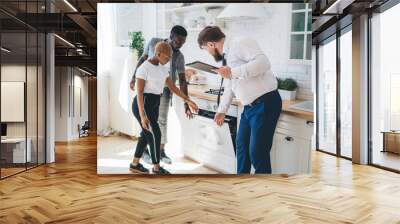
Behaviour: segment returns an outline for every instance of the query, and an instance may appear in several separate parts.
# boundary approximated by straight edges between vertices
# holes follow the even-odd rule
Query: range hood
[[[263,5],[259,4],[234,3],[230,3],[217,17],[218,20],[226,21],[241,20],[246,20],[257,19],[262,18],[266,16],[266,12]]]

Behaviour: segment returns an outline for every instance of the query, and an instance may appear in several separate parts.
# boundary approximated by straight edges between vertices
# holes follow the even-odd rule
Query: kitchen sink
[[[306,101],[299,103],[293,104],[289,106],[290,109],[294,109],[301,110],[309,112],[314,112],[314,104],[312,100],[308,100],[310,101]]]

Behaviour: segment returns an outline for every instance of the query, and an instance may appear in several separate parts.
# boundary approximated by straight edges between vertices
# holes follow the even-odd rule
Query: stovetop
[[[220,90],[218,89],[210,89],[207,91],[205,91],[205,93],[214,95],[218,95]],[[221,96],[223,94],[224,88],[222,88],[221,91]]]
[[[199,98],[194,98],[195,101],[199,108],[200,109],[204,111],[215,112],[213,113],[217,112],[218,108],[217,100],[208,98],[203,99]],[[238,115],[238,106],[236,105],[231,105],[229,109],[226,113],[226,115],[233,117],[237,117]],[[215,88],[213,89],[208,89],[207,91],[203,90],[205,94],[209,94],[214,96],[218,95],[218,94],[220,90],[219,88]],[[223,87],[221,90],[221,96],[223,92]],[[212,97],[215,98],[217,97]]]

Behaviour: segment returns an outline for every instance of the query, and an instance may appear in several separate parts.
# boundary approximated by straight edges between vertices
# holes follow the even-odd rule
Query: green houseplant
[[[131,50],[136,50],[137,56],[139,59],[143,53],[144,49],[144,38],[142,32],[138,31],[139,32],[133,32],[131,33],[132,41],[129,47],[130,47]]]
[[[290,78],[284,79],[277,78],[278,82],[278,90],[283,100],[295,100],[296,96],[297,82],[293,79]]]

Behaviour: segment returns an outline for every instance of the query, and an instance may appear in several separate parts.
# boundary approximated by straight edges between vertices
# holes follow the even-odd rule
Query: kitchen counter
[[[208,85],[188,85],[188,89],[189,95],[190,96],[213,101],[217,101],[217,95],[212,95],[204,92],[210,89],[218,89],[218,87],[216,87]],[[289,108],[291,104],[292,105],[297,103],[304,102],[301,100],[293,100],[295,101],[284,100],[283,103],[282,107],[282,111],[291,115],[302,118],[307,120],[312,121],[315,115],[311,112],[295,109]],[[241,104],[238,100],[234,98],[232,102],[232,106],[233,105],[241,106]]]
[[[291,115],[305,119],[309,121],[313,121],[314,119],[314,113],[312,112],[296,109],[290,108],[291,105],[299,103],[304,102],[303,100],[284,100],[282,106],[282,111]]]
[[[188,86],[188,90],[189,96],[195,97],[197,98],[204,99],[217,102],[217,95],[215,95],[204,93],[210,89],[218,89],[219,87],[212,86],[208,85],[195,85],[191,84],[189,85]],[[232,105],[235,105],[239,106],[240,104],[240,102],[236,99],[234,98],[232,102]]]

